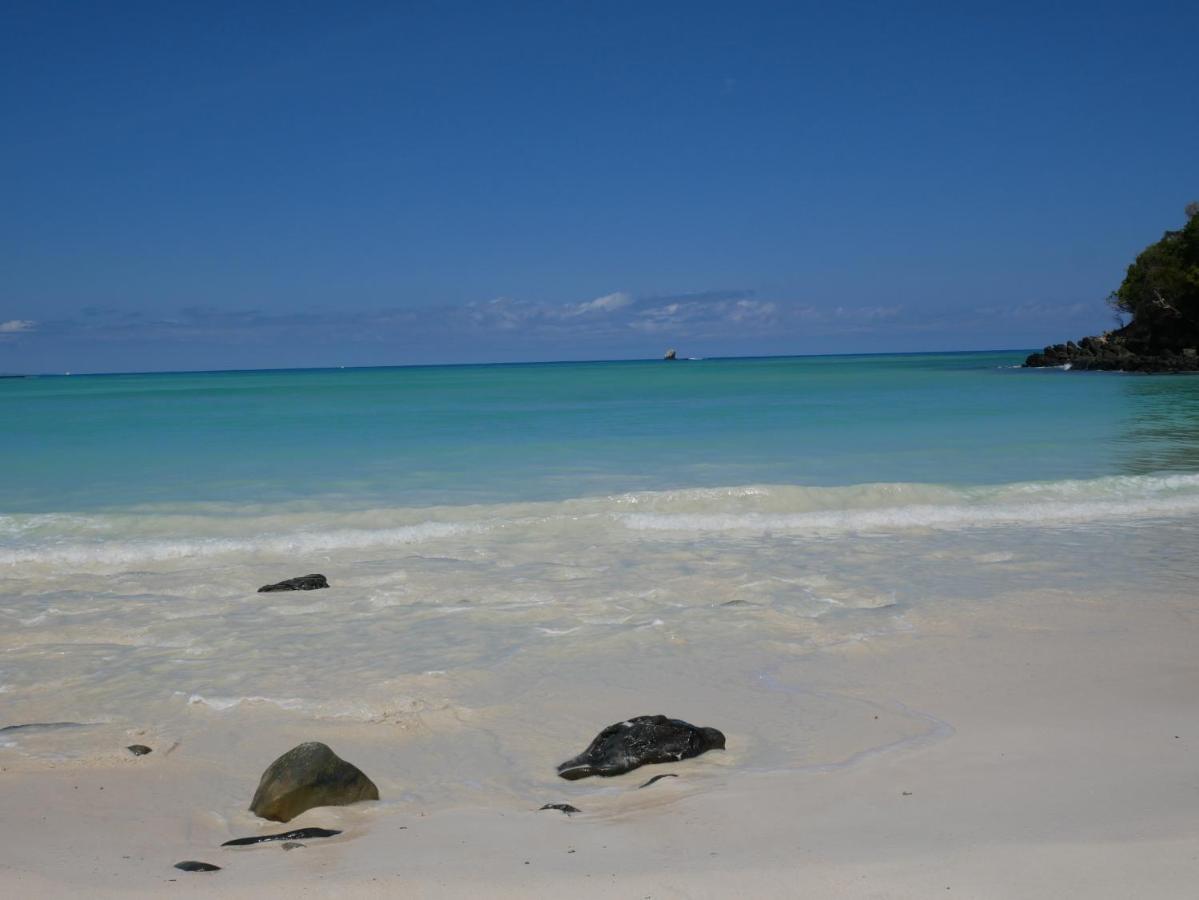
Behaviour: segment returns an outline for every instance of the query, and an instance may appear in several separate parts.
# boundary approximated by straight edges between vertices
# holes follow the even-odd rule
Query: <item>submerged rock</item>
[[[338,757],[327,745],[317,742],[308,742],[299,745],[276,759],[264,772],[251,803],[250,810],[260,817],[275,821],[287,822],[311,807],[347,805],[364,800],[379,800],[379,792],[374,783],[356,767]]]
[[[651,786],[656,782],[667,778],[678,777],[677,773],[666,773],[654,776],[643,783],[639,785],[639,789],[645,788]]]
[[[725,749],[725,736],[715,728],[694,726],[684,721],[657,715],[636,717],[604,728],[583,753],[557,766],[558,774],[565,779],[574,780],[594,775],[607,777],[622,774],[646,764],[673,762],[699,755],[711,749]]]
[[[221,867],[206,862],[191,860],[185,860],[175,864],[174,867],[183,871],[192,872],[206,872],[219,871]]]
[[[220,846],[244,846],[273,841],[294,841],[303,839],[320,838],[335,836],[343,833],[339,830],[309,827],[276,834],[233,839],[225,842]]]
[[[330,587],[327,578],[322,574],[310,574],[289,579],[273,584],[265,585],[259,588],[257,592],[267,592],[321,589]]]
[[[141,756],[149,754],[153,752],[151,748],[145,745],[139,744],[135,744],[127,747],[126,749],[135,756]]]

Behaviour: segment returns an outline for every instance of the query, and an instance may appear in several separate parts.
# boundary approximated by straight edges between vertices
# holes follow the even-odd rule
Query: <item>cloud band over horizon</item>
[[[401,306],[352,309],[311,308],[286,312],[191,305],[160,315],[108,306],[84,306],[73,316],[39,321],[17,317],[0,323],[0,337],[5,343],[0,369],[50,372],[62,368],[120,371],[125,347],[173,349],[188,359],[188,367],[205,368],[205,347],[242,347],[242,367],[323,365],[354,348],[357,359],[363,347],[377,352],[363,364],[377,364],[647,357],[676,344],[700,355],[734,355],[944,349],[944,334],[970,334],[967,349],[1037,346],[1059,333],[1073,335],[1104,328],[1109,315],[1101,303],[1033,303],[915,310],[902,303],[828,306],[758,297],[754,290],[736,289],[641,297],[619,290],[584,301],[540,302],[504,296],[452,306]],[[457,349],[430,357],[428,346]]]

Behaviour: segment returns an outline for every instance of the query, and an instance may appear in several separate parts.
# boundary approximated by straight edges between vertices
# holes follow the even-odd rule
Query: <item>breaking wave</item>
[[[653,532],[766,532],[827,533],[886,532],[919,529],[952,530],[1016,525],[1039,526],[1115,523],[1199,514],[1199,475],[1174,474],[963,487],[920,483],[890,483],[827,487],[755,485],[620,494],[563,501],[478,506],[319,511],[310,507],[243,510],[194,506],[83,515],[0,516],[0,566],[51,565],[70,567],[125,567],[228,556],[309,557],[322,554],[469,542],[555,538],[576,529],[581,538],[605,532],[611,540],[630,539]]]

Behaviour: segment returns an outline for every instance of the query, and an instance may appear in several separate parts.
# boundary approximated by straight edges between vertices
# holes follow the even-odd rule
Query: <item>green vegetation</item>
[[[1109,299],[1115,308],[1132,316],[1132,322],[1121,331],[1130,350],[1141,353],[1162,353],[1199,345],[1199,201],[1186,206],[1188,221],[1180,231],[1166,231],[1162,239],[1143,250],[1129,267],[1124,281]]]

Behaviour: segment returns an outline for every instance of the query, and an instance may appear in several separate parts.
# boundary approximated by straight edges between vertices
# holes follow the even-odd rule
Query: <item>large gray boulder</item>
[[[355,766],[341,759],[325,743],[307,742],[295,747],[275,760],[264,772],[251,803],[250,810],[260,817],[274,821],[287,822],[312,807],[346,805],[365,800],[379,800],[379,793],[375,784]]]

